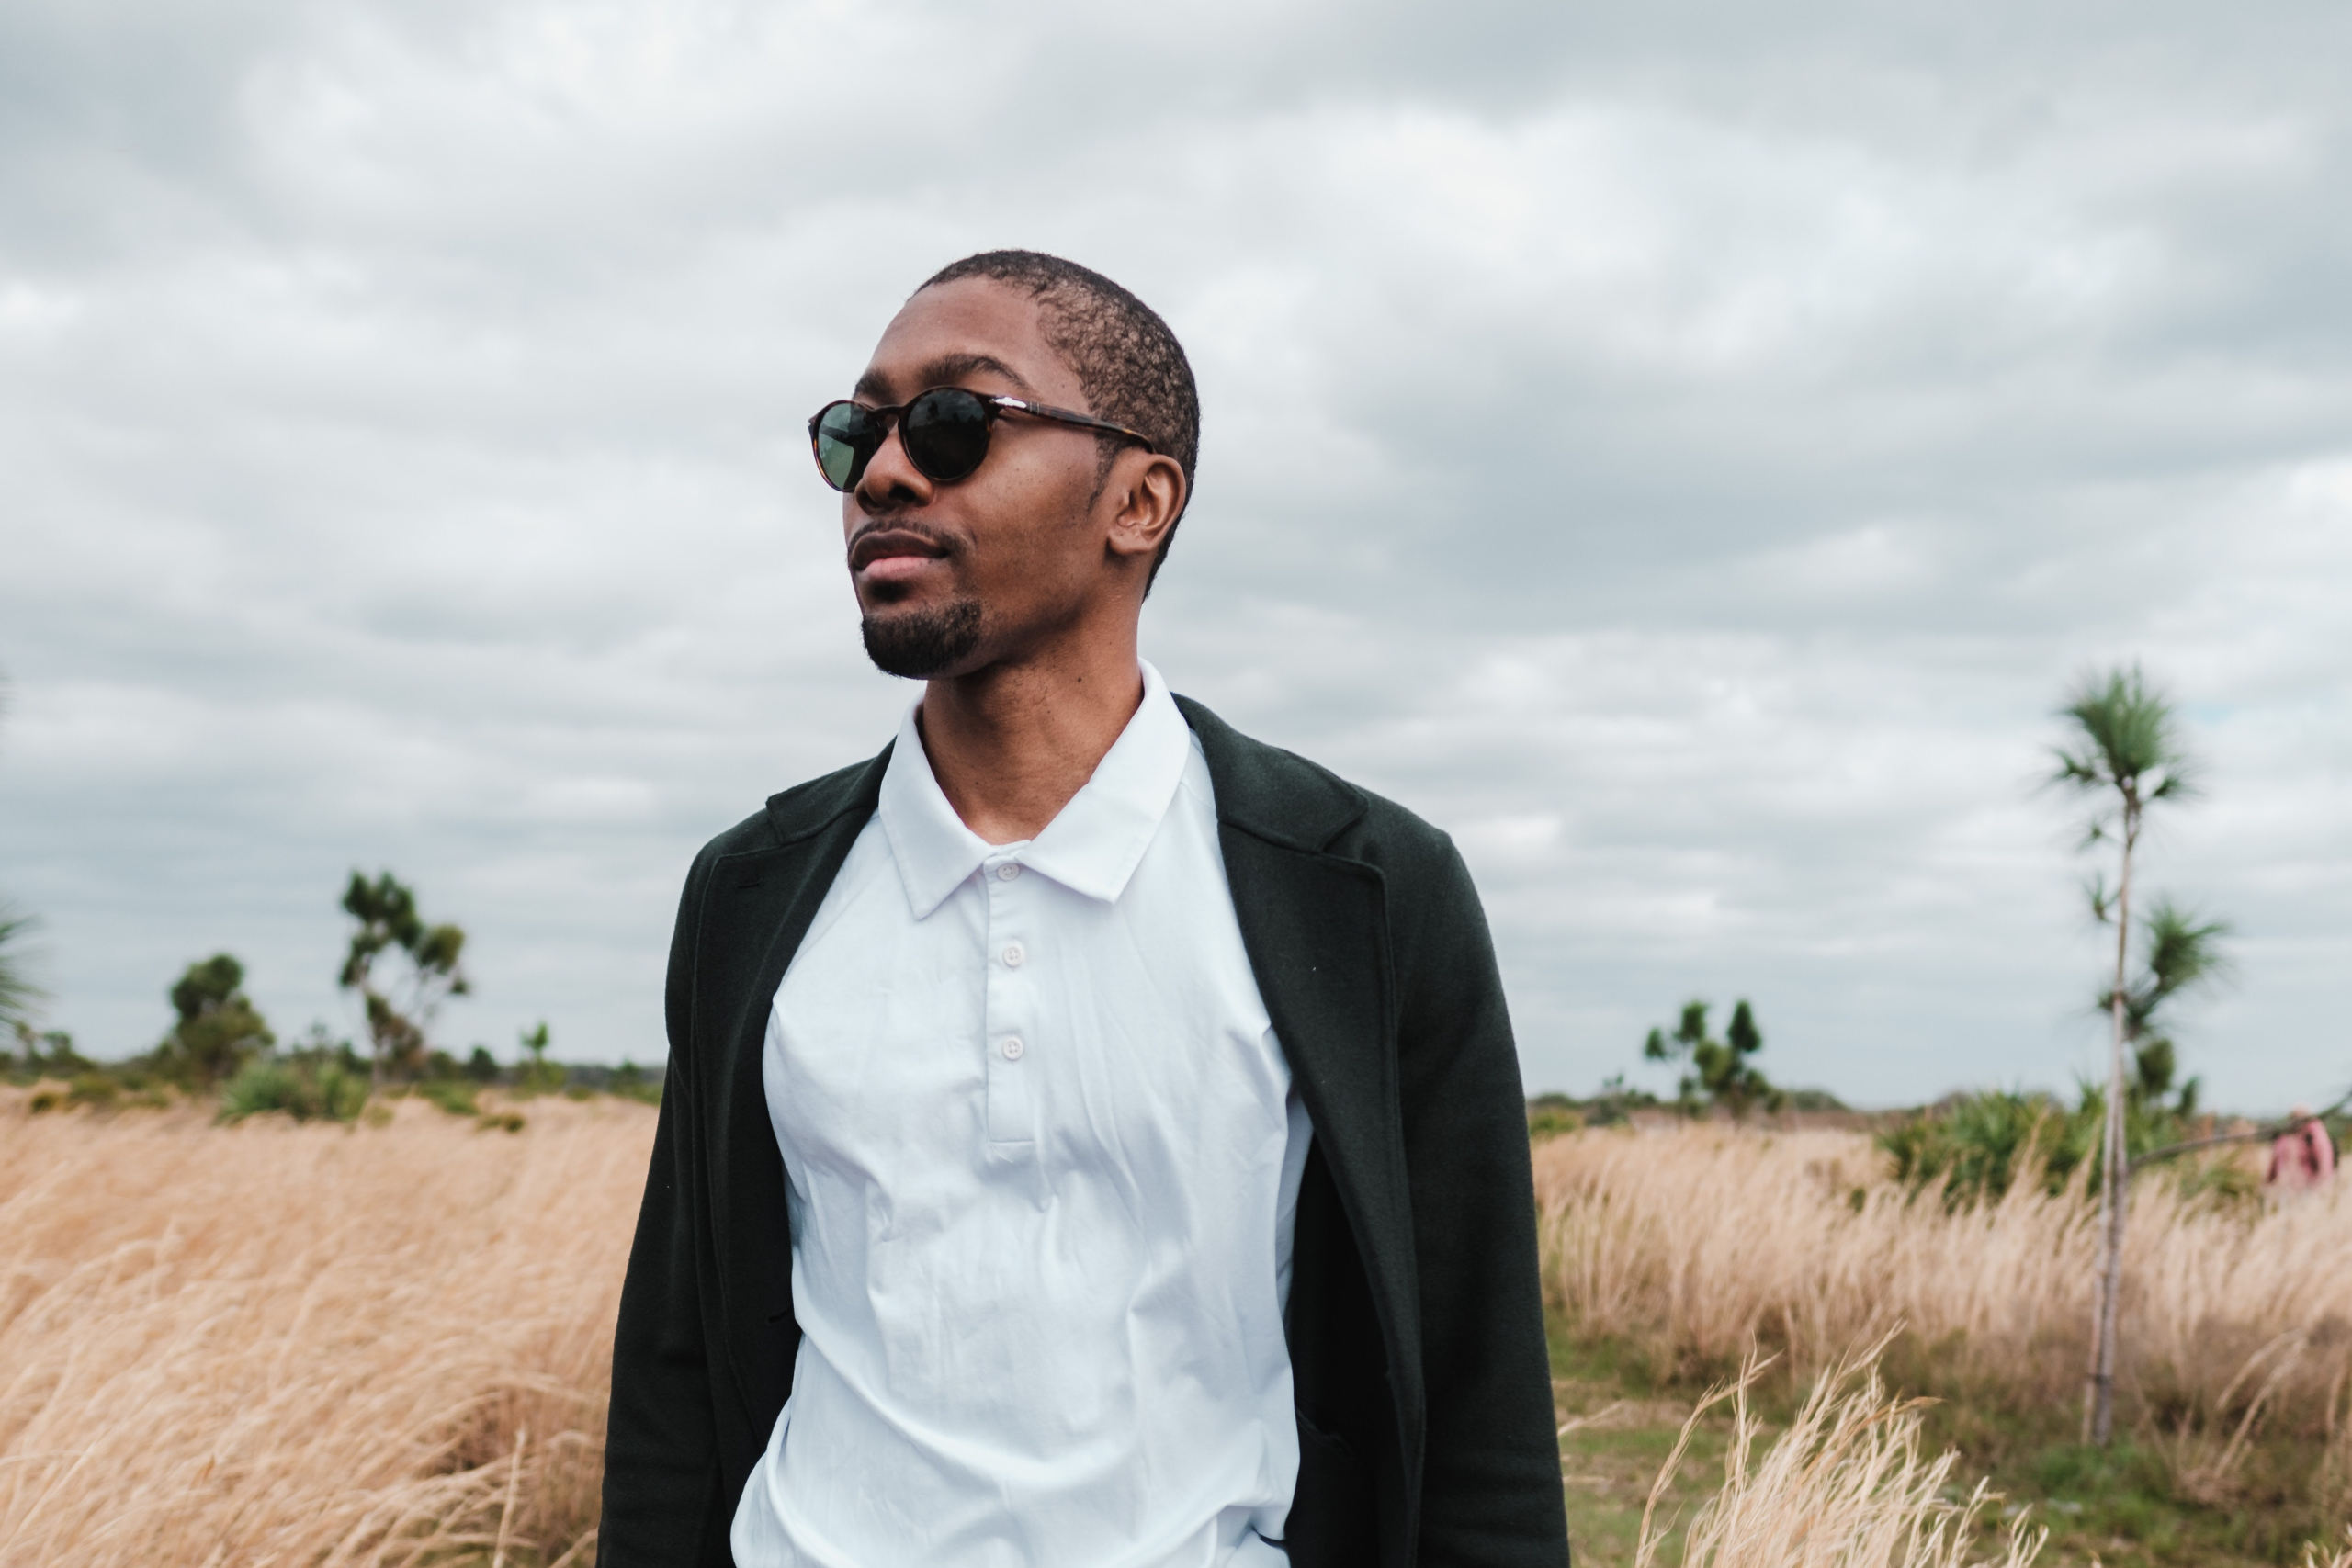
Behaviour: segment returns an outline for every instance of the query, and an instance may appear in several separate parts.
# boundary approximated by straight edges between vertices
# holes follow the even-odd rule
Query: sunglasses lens
[[[879,447],[882,436],[881,422],[873,417],[872,412],[850,401],[838,401],[821,411],[813,426],[812,436],[816,457],[825,480],[834,489],[845,491],[854,488],[871,457]]]
[[[991,407],[977,394],[958,389],[937,389],[922,393],[908,404],[901,418],[901,437],[910,460],[931,479],[945,482],[960,479],[974,472],[988,455]]]

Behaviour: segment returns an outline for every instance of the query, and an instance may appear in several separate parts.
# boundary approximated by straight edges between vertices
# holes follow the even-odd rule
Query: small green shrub
[[[1621,1074],[1603,1082],[1600,1094],[1589,1100],[1578,1100],[1564,1092],[1551,1091],[1532,1096],[1525,1101],[1530,1139],[1539,1140],[1562,1134],[1625,1124],[1634,1110],[1657,1109],[1663,1103],[1653,1094],[1625,1086]],[[625,1077],[633,1083],[643,1078],[642,1071],[627,1063],[616,1074],[611,1092],[620,1095],[635,1092],[622,1083]],[[651,1093],[635,1095],[658,1105],[660,1082],[650,1084]]]
[[[125,1084],[113,1075],[101,1069],[78,1072],[69,1079],[40,1078],[27,1102],[28,1111],[36,1114],[74,1108],[113,1109],[125,1103]],[[127,1102],[134,1105],[160,1107],[168,1103],[168,1097],[143,1086]]]
[[[254,1114],[285,1113],[298,1122],[319,1120],[349,1122],[357,1119],[370,1093],[368,1079],[331,1058],[323,1061],[288,1060],[261,1056],[246,1064],[222,1091],[220,1120],[232,1123]]]
[[[616,1072],[605,1091],[613,1096],[659,1107],[662,1100],[663,1079],[650,1079],[632,1064],[625,1063],[622,1068]]]
[[[72,1082],[68,1099],[74,1105],[103,1109],[114,1107],[120,1100],[123,1087],[116,1077],[104,1072],[86,1072],[76,1075]]]
[[[1587,1123],[1583,1114],[1565,1104],[1544,1103],[1555,1097],[1545,1096],[1530,1104],[1528,1114],[1528,1129],[1531,1141],[1540,1141],[1551,1137],[1582,1131]]]
[[[482,1114],[477,1120],[477,1131],[497,1130],[513,1134],[519,1133],[526,1126],[526,1119],[518,1112],[508,1111]]]
[[[2057,1195],[2085,1167],[2093,1191],[2101,1177],[2105,1096],[2086,1085],[2072,1109],[2050,1094],[1994,1091],[1962,1095],[1907,1118],[1880,1133],[1875,1141],[1893,1164],[1895,1178],[1917,1191],[1942,1179],[1948,1207],[1997,1200],[2030,1170],[2037,1172],[2045,1190]],[[2126,1149],[2134,1157],[2195,1135],[2198,1129],[2176,1104],[2136,1099],[2126,1103]],[[2251,1190],[2248,1182],[2222,1166],[2194,1165],[2170,1168],[2186,1190],[2230,1201]]]
[[[1944,1106],[1920,1113],[1881,1133],[1876,1142],[1892,1161],[1897,1179],[1917,1190],[1943,1179],[1946,1203],[1954,1206],[2000,1198],[2029,1166],[2037,1166],[2052,1190],[2060,1190],[2085,1152],[2085,1134],[2096,1137],[2097,1122],[2076,1127],[2078,1117],[2047,1095],[1993,1091],[1959,1097]]]
[[[220,1120],[232,1122],[254,1114],[291,1111],[298,1096],[298,1080],[291,1066],[266,1057],[251,1061],[232,1078],[222,1089]]]
[[[417,1093],[445,1112],[460,1116],[472,1116],[478,1113],[477,1086],[468,1080],[460,1079],[428,1080],[420,1086]]]

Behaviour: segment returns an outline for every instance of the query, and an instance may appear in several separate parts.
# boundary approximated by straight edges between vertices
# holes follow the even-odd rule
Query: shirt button
[[[997,867],[996,874],[999,880],[1008,882],[1016,878],[1021,873],[1022,868],[1017,863],[1003,863]]]
[[[1001,1054],[1009,1062],[1019,1061],[1024,1053],[1024,1043],[1018,1036],[1005,1038],[1001,1045]]]
[[[1025,952],[1022,945],[1016,942],[1009,945],[1003,950],[1001,956],[1003,964],[1008,967],[1016,969],[1023,965],[1025,959]]]

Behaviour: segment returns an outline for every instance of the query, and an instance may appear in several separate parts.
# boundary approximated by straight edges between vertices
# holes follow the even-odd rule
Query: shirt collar
[[[977,870],[990,859],[1014,861],[1086,897],[1106,903],[1117,900],[1158,831],[1183,773],[1192,742],[1190,729],[1155,667],[1139,660],[1145,686],[1141,705],[1091,776],[1035,840],[992,847],[964,825],[935,780],[917,727],[920,698],[905,715],[881,784],[877,809],[916,919],[925,919]]]

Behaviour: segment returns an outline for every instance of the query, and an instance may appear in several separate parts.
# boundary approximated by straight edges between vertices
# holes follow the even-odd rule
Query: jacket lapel
[[[1250,964],[1356,1240],[1398,1389],[1419,1387],[1404,1347],[1418,1344],[1418,1291],[1396,1061],[1396,1012],[1384,879],[1378,868],[1325,849],[1365,811],[1364,797],[1340,781],[1289,754],[1242,737],[1195,702],[1177,699],[1202,742],[1214,785],[1228,883]]]
[[[890,753],[888,747],[875,760],[768,802],[776,845],[721,858],[713,868],[699,938],[695,1035],[710,1055],[705,1076],[711,1090],[702,1109],[711,1153],[711,1207],[727,1342],[747,1411],[756,1427],[780,1406],[789,1385],[795,1336],[790,1333],[790,1247],[784,1165],[766,1106],[763,1069],[767,1024],[775,992],[850,850],[872,814]]]
[[[1376,869],[1336,857],[1312,856],[1274,845],[1230,824],[1220,829],[1238,919],[1255,976],[1357,1240],[1392,1354],[1418,1339],[1408,1186],[1401,1143],[1383,881]]]

